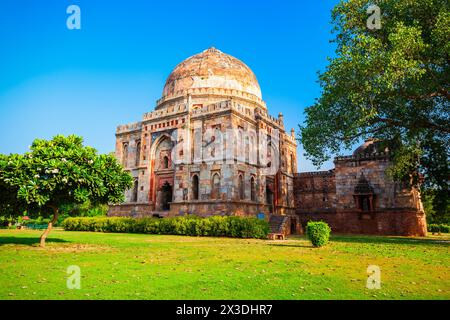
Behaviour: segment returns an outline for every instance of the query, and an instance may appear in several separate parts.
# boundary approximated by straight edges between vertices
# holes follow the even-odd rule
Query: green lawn
[[[279,241],[130,234],[117,234],[53,231],[48,240],[47,248],[43,249],[37,246],[39,231],[0,230],[0,299],[450,299],[450,235],[421,238],[354,236],[334,236],[328,246],[321,248],[313,248],[304,237],[292,237],[285,241]],[[367,265],[378,265],[381,269],[381,290],[366,290]],[[78,265],[81,269],[81,290],[70,290],[66,288],[67,268],[71,265]]]

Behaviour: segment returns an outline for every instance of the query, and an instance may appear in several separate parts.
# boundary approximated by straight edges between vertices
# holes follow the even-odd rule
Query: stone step
[[[286,225],[289,220],[289,216],[285,216],[271,215],[269,219],[269,225],[271,233],[284,233],[284,230],[285,232],[287,226]]]

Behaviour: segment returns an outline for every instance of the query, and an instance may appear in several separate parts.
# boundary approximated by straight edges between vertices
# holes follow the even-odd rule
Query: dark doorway
[[[197,175],[194,175],[192,178],[192,199],[194,200],[198,200],[199,198],[199,179]]]
[[[138,200],[138,178],[135,178],[134,180],[133,189],[132,193],[131,202],[137,202]]]
[[[164,169],[168,169],[169,167],[169,158],[166,156],[164,156],[163,161],[163,167]]]
[[[296,234],[297,232],[297,219],[291,217],[290,220],[290,234]]]
[[[256,200],[256,191],[255,178],[253,177],[251,177],[250,185],[251,189],[251,201],[255,202]]]
[[[245,198],[245,194],[244,185],[243,176],[241,175],[239,175],[238,180],[238,186],[239,200],[244,200]]]
[[[172,202],[172,186],[167,182],[165,182],[161,189],[162,196],[161,197],[161,208],[163,211],[167,211],[170,210],[170,202]]]
[[[266,204],[270,206],[269,209],[272,214],[273,211],[273,197],[274,195],[272,189],[269,185],[270,184],[266,184]]]
[[[359,195],[355,196],[356,200],[356,204],[358,209],[362,212],[369,212],[373,211],[373,196],[371,195]]]

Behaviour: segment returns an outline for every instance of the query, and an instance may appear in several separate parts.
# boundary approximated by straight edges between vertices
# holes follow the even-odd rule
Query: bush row
[[[429,224],[428,227],[428,231],[434,233],[450,233],[450,225],[442,224]]]
[[[44,225],[48,224],[51,220],[51,219],[39,217],[35,219],[23,220],[21,224],[25,226],[34,225]]]
[[[253,218],[230,216],[214,216],[203,218],[192,216],[185,216],[183,217],[173,217],[160,219],[156,218],[137,218],[115,217],[90,217],[68,218],[63,221],[62,225],[65,230],[70,231],[83,231],[106,232],[129,233],[164,234],[173,235],[204,236],[220,236],[242,238],[266,238],[269,231],[269,226],[266,221]]]

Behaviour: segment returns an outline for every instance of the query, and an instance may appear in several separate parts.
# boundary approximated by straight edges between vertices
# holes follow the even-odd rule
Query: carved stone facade
[[[255,75],[244,63],[214,48],[211,48],[184,61],[175,68],[169,76],[164,87],[162,98],[157,101],[155,111],[147,113],[140,122],[117,127],[116,136],[116,155],[135,179],[135,186],[126,193],[126,204],[110,207],[109,215],[122,215],[143,216],[156,214],[166,216],[190,213],[200,215],[227,214],[244,215],[255,215],[259,213],[294,214],[294,176],[297,160],[295,135],[293,130],[289,133],[285,132],[282,113],[276,118],[269,115]]]
[[[157,101],[155,110],[145,114],[140,122],[119,126],[116,133],[116,156],[134,178],[134,185],[126,194],[125,204],[110,207],[109,215],[144,216],[168,216],[189,214],[254,216],[263,212],[266,219],[274,215],[289,215],[290,219],[272,219],[287,222],[292,226],[281,226],[286,233],[298,232],[310,220],[323,220],[329,223],[335,232],[410,235],[422,235],[426,233],[425,219],[418,191],[389,180],[385,172],[390,162],[388,152],[377,150],[375,142],[368,141],[351,156],[335,158],[335,169],[323,172],[297,173],[297,147],[294,130],[285,132],[282,113],[276,118],[270,116],[262,97],[259,85],[253,72],[243,62],[214,48],[210,48],[181,62],[169,76],[164,87],[162,98]]]
[[[372,140],[368,140],[351,155],[335,158],[335,168],[331,171],[303,173],[297,174],[295,179],[296,201],[296,211],[303,225],[311,220],[317,221],[321,220],[329,223],[333,231],[340,233],[376,234],[395,235],[407,235],[422,236],[426,235],[426,221],[418,190],[397,182],[392,181],[387,175],[386,171],[390,163],[388,150],[379,150],[378,143]]]

